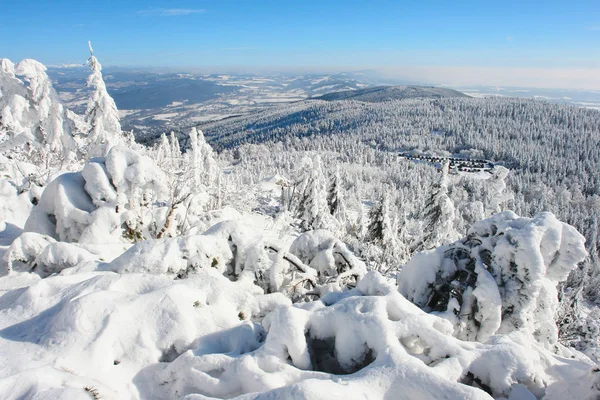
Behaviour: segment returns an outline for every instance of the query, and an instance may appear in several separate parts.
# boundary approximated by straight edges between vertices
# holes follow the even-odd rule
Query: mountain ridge
[[[319,96],[310,98],[312,99],[329,101],[344,100],[354,100],[368,102],[379,102],[403,99],[426,98],[471,97],[461,92],[453,89],[442,88],[430,86],[404,85],[396,86],[380,86],[370,87],[354,90],[329,93]]]

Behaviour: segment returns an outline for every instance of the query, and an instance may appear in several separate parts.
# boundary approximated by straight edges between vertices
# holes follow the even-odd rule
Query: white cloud
[[[508,42],[512,42],[513,41],[513,37],[511,36],[507,36],[506,39]]]
[[[142,15],[151,16],[160,16],[164,17],[177,16],[182,16],[202,13],[206,11],[203,9],[197,9],[175,8],[157,8],[151,9],[146,10],[138,11],[138,14]]]

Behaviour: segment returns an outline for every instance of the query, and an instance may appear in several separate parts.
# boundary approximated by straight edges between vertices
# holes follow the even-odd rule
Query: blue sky
[[[0,0],[0,56],[13,59],[34,58],[48,64],[85,62],[87,40],[91,40],[98,57],[104,65],[196,67],[323,67],[348,68],[377,67],[387,68],[425,66],[433,68],[458,67],[508,69],[583,69],[589,71],[600,69],[600,1],[409,1],[352,1],[320,0],[289,1],[231,0],[149,1],[94,1],[78,0],[28,1]]]

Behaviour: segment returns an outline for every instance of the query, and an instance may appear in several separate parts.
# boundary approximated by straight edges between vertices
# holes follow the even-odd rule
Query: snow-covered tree
[[[509,173],[508,169],[502,166],[495,166],[492,171],[492,177],[489,179],[490,189],[486,203],[486,216],[488,217],[498,212],[502,211],[502,205],[508,201],[513,199],[513,195],[509,193],[505,193],[506,188],[506,184],[505,180]]]
[[[363,205],[361,200],[359,197],[357,200],[358,209],[357,210],[357,216],[351,230],[355,239],[357,239],[360,243],[363,239],[365,237],[368,225],[368,217],[365,213],[363,209]]]
[[[111,147],[124,143],[124,138],[121,129],[117,107],[112,97],[108,94],[102,74],[102,67],[95,56],[90,42],[88,42],[90,53],[90,57],[88,60],[88,65],[92,72],[89,76],[87,82],[88,87],[94,87],[90,98],[89,98],[85,115],[85,121],[89,125],[87,141],[88,145],[86,150],[88,158],[101,156],[105,156]]]
[[[169,140],[165,133],[162,133],[159,142],[155,145],[154,154],[157,165],[164,169],[166,168],[166,165],[171,163],[171,149],[170,145]]]
[[[446,159],[442,165],[440,180],[434,185],[431,196],[427,202],[423,214],[423,235],[415,250],[418,251],[432,249],[456,239],[457,235],[454,228],[455,211],[454,205],[448,195],[448,183],[449,163]]]
[[[205,182],[202,178],[202,174],[204,174],[203,162],[202,157],[202,150],[198,139],[198,133],[195,127],[193,127],[190,132],[189,135],[190,146],[186,155],[188,156],[188,167],[191,171],[192,179],[192,184],[194,188],[199,188],[203,186]]]
[[[0,141],[10,139],[24,131],[28,125],[27,116],[29,108],[29,103],[27,99],[27,90],[22,81],[16,77],[14,64],[8,59],[2,58],[0,61],[0,131],[4,134],[0,137]]]
[[[61,162],[75,157],[76,146],[65,114],[65,110],[56,93],[46,72],[46,67],[37,61],[30,59],[25,59],[18,63],[15,69],[16,75],[21,75],[28,84],[27,89],[27,98],[29,102],[29,109],[27,113],[27,122],[20,124],[26,127],[35,142],[38,154],[47,163]]]
[[[380,200],[373,205],[369,213],[369,223],[365,239],[372,246],[365,251],[366,256],[373,259],[378,264],[378,268],[381,272],[385,272],[397,264],[396,258],[399,252],[396,234],[397,229],[392,219],[390,208],[389,189],[384,187]]]
[[[331,230],[335,225],[334,221],[329,212],[327,201],[326,181],[321,166],[321,160],[319,155],[315,155],[312,160],[312,168],[309,172],[305,188],[300,201],[298,217],[302,220],[302,228],[306,230],[319,229],[327,229]]]
[[[558,330],[554,320],[558,305],[557,284],[564,279],[586,256],[583,237],[571,226],[559,221],[550,213],[541,213],[532,218],[522,218],[510,211],[504,211],[473,225],[465,238],[429,253],[419,253],[401,270],[398,280],[400,293],[427,311],[435,311],[455,324],[454,334],[464,340],[486,341],[491,335],[519,330],[531,335],[545,345],[555,345],[558,340]]]
[[[392,243],[395,238],[395,233],[390,215],[390,211],[389,196],[386,189],[384,189],[380,200],[373,205],[369,213],[369,224],[367,230],[366,240],[384,247]]]
[[[195,128],[195,127],[191,129],[189,136],[190,138],[190,148],[187,150],[192,152],[191,156],[192,164],[198,175],[195,178],[198,184],[204,184],[205,186],[210,188],[218,182],[219,168],[214,156],[212,148],[207,142],[202,131]]]
[[[336,166],[336,169],[334,177],[329,189],[327,199],[330,214],[337,220],[342,227],[346,226],[348,222],[347,210],[345,202],[343,193],[343,189],[339,166]]]

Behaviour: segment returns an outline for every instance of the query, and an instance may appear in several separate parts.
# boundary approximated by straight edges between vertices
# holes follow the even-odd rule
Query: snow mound
[[[243,398],[308,398],[323,399],[345,395],[351,398],[437,398],[488,399],[493,397],[543,396],[548,387],[556,393],[569,389],[572,393],[588,393],[591,386],[576,379],[590,375],[591,365],[584,362],[558,358],[518,332],[497,337],[495,343],[485,344],[462,341],[451,336],[453,326],[447,320],[423,312],[402,296],[376,272],[369,272],[354,289],[343,293],[331,293],[323,301],[277,308],[264,319],[262,324],[267,333],[263,343],[253,351],[265,333],[250,325],[223,332],[224,336],[206,338],[169,364],[143,371],[137,378],[143,398],[230,398],[246,394]],[[569,372],[559,366],[571,363]],[[238,346],[230,344],[233,337]]]
[[[65,242],[96,243],[112,243],[129,240],[138,240],[146,236],[151,236],[158,228],[150,222],[162,219],[155,214],[161,212],[160,202],[168,198],[164,175],[160,169],[153,164],[152,160],[132,150],[117,146],[112,148],[106,157],[95,159],[86,164],[82,172],[63,174],[49,184],[44,191],[37,206],[33,210],[25,225],[25,231],[43,234]]]
[[[521,218],[512,212],[508,211],[476,223],[469,229],[467,237],[450,245],[441,247],[432,252],[418,254],[403,268],[398,277],[399,290],[405,296],[424,310],[437,312],[453,322],[456,337],[467,340],[485,341],[496,333],[506,333],[518,330],[534,335],[539,342],[551,346],[558,342],[558,332],[553,318],[559,305],[556,287],[586,256],[583,237],[572,227],[559,221],[551,213],[541,213],[532,218]]]
[[[110,264],[109,269],[119,273],[142,273],[175,275],[180,278],[187,277],[188,274],[201,268],[214,268],[221,273],[226,272],[227,266],[234,259],[226,240],[209,236],[196,235],[194,236],[169,239],[147,240],[133,246]]]
[[[106,399],[140,398],[136,388],[131,383],[139,372],[148,366],[171,362],[189,349],[201,348],[205,351],[236,349],[240,352],[254,350],[264,338],[260,327],[249,320],[261,317],[279,305],[290,303],[280,294],[262,295],[260,289],[249,283],[230,281],[211,268],[199,271],[192,277],[183,281],[172,280],[168,277],[144,274],[117,274],[108,272],[53,276],[36,282],[27,287],[7,291],[0,299],[0,311],[3,316],[0,332],[0,344],[6,355],[34,351],[40,354],[34,364],[23,363],[21,357],[0,360],[0,390],[7,399],[28,398],[32,393],[43,394],[45,389],[53,389],[51,398],[77,398],[74,393],[85,393],[84,386],[93,387]],[[256,331],[257,340],[238,341]],[[217,337],[209,336],[222,331],[226,333]]]
[[[261,288],[266,293],[282,292],[295,302],[315,299],[328,292],[346,290],[354,286],[366,272],[366,266],[352,254],[342,242],[334,238],[330,232],[322,230],[304,233],[294,241],[289,251],[253,232],[252,227],[240,221],[231,220],[217,223],[202,234],[167,239],[147,240],[133,246],[110,263],[99,267],[102,270],[108,270],[120,273],[137,273],[164,274],[181,280],[201,269],[212,268],[233,281],[242,280],[250,282]]]

